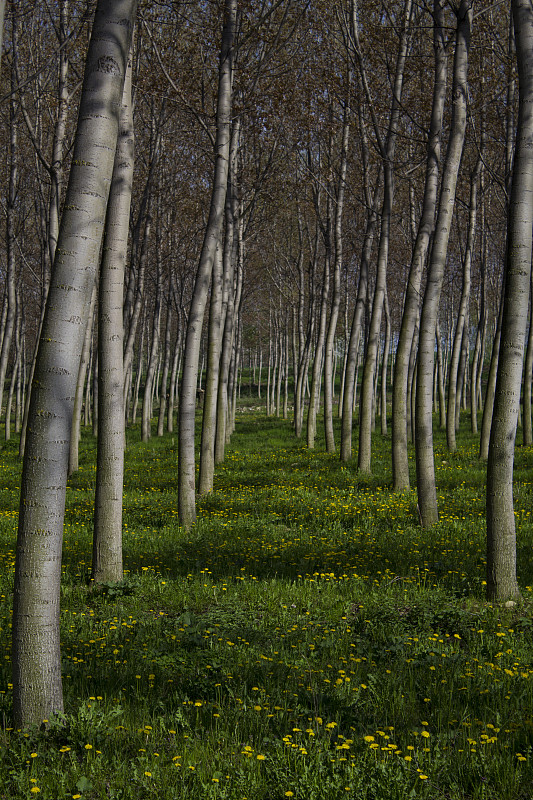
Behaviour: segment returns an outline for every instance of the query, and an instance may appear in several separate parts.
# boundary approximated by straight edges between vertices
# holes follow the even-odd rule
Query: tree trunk
[[[481,431],[479,456],[481,460],[488,460],[490,435],[492,420],[499,355],[501,331],[503,315],[503,306],[504,284],[502,285],[500,305],[493,342],[492,350],[483,409],[483,413]]]
[[[72,408],[79,363],[98,262],[117,139],[118,118],[136,7],[136,0],[100,0],[97,5],[87,59],[70,175],[35,370],[30,411],[31,426],[28,430],[23,468],[15,570],[13,624],[13,714],[15,727],[38,725],[63,709],[60,644],[59,639],[61,556]]]
[[[482,344],[486,327],[486,290],[487,234],[485,227],[484,175],[482,166],[480,178],[480,214],[481,218],[480,231],[481,235],[480,284],[479,316],[476,334],[476,338],[471,367],[471,427],[472,433],[477,434],[478,430],[478,404],[479,386],[483,369],[483,359]]]
[[[208,356],[202,424],[202,431],[198,490],[199,494],[205,494],[212,491],[214,478],[217,398],[218,393],[222,320],[222,285],[223,275],[221,250],[218,246],[213,266],[208,334]]]
[[[91,294],[88,320],[80,360],[74,400],[70,440],[68,474],[71,475],[78,470],[79,466],[78,462],[82,407],[86,382],[89,388],[91,375],[90,364],[90,356],[94,322],[94,314],[97,292],[96,281]],[[89,406],[90,390],[86,396],[85,404],[86,412],[88,412]]]
[[[441,188],[438,213],[421,315],[416,398],[416,432],[415,441],[418,502],[422,526],[431,526],[437,522],[438,514],[433,447],[432,410],[433,371],[435,342],[435,331],[447,253],[448,243],[455,203],[456,186],[465,137],[467,113],[467,73],[472,13],[471,0],[462,0],[457,12],[457,30],[452,92],[453,101],[451,127]]]
[[[0,416],[2,411],[3,395],[15,323],[16,305],[16,291],[15,276],[16,272],[15,257],[15,206],[17,198],[18,169],[17,160],[18,138],[17,134],[15,94],[11,96],[9,109],[10,131],[9,156],[9,184],[6,208],[6,258],[7,262],[6,283],[7,315],[0,349]],[[12,70],[12,91],[14,88],[14,70]]]
[[[131,95],[132,70],[130,57],[124,87],[116,152],[106,219],[100,276],[98,328],[99,369],[97,463],[92,561],[92,577],[95,582],[117,582],[123,579],[122,548],[122,512],[125,424],[123,401],[123,294],[125,266],[127,258],[129,226],[134,164],[134,134]]]
[[[321,379],[324,354],[324,347],[326,331],[326,321],[329,290],[329,275],[330,271],[329,258],[329,253],[325,253],[320,311],[318,336],[316,344],[313,365],[310,397],[307,420],[307,445],[309,449],[313,449],[315,445],[316,429],[316,421],[320,400]]]
[[[527,347],[524,368],[523,397],[523,445],[528,446],[533,445],[531,408],[533,370],[533,270],[530,288],[530,314]]]
[[[447,445],[450,452],[456,452],[456,413],[459,409],[460,404],[457,400],[459,378],[458,380],[459,365],[463,344],[463,338],[465,330],[465,323],[468,317],[468,310],[470,299],[471,267],[476,225],[477,205],[477,194],[479,177],[482,161],[481,153],[471,176],[470,195],[470,203],[467,238],[463,264],[463,271],[462,292],[459,306],[448,379],[448,395],[446,428],[447,434]]]
[[[236,219],[236,209],[233,200],[235,169],[238,141],[238,127],[234,125],[230,147],[230,160],[227,191],[225,202],[225,237],[223,249],[222,307],[221,316],[223,323],[217,393],[217,402],[214,458],[216,464],[222,463],[224,459],[226,439],[226,429],[228,417],[229,396],[228,392],[235,331],[236,298],[235,273],[236,245],[235,227]]]
[[[237,0],[225,0],[221,55],[220,55],[215,152],[216,156],[212,195],[207,226],[189,312],[184,354],[180,397],[178,473],[178,500],[180,525],[190,527],[196,520],[195,480],[195,417],[198,362],[204,314],[211,277],[213,263],[220,238],[227,186],[230,151],[230,131],[231,123],[233,46],[236,22]]]
[[[378,217],[377,213],[380,182],[378,178],[374,192],[373,201],[369,209],[361,259],[357,295],[353,313],[348,348],[341,428],[340,460],[345,463],[352,458],[352,446],[353,418],[355,405],[361,334],[363,323],[368,285],[369,266],[377,224]],[[363,136],[363,147],[365,147],[365,137]]]
[[[341,271],[343,254],[342,229],[342,217],[343,213],[349,136],[349,108],[347,101],[344,106],[341,157],[336,202],[334,229],[334,251],[332,304],[325,346],[324,373],[324,417],[326,452],[335,453],[335,444],[333,426],[333,408],[334,378],[332,374],[332,367],[334,348],[334,343],[340,305],[341,281]]]
[[[363,472],[371,472],[371,442],[375,378],[377,371],[377,363],[382,314],[386,287],[391,221],[394,196],[393,170],[399,123],[405,64],[411,37],[412,0],[405,0],[401,35],[396,62],[392,102],[386,142],[380,154],[384,162],[384,189],[375,286],[365,357],[361,390],[358,463],[358,469]]]
[[[387,291],[384,298],[386,325],[385,337],[382,360],[381,379],[381,431],[382,435],[387,435],[387,374],[391,335],[391,319]]]
[[[427,147],[426,174],[421,216],[416,236],[409,273],[399,338],[395,358],[392,407],[392,466],[394,491],[401,491],[409,488],[408,439],[408,430],[410,426],[409,389],[409,368],[412,343],[419,316],[420,290],[424,265],[426,260],[430,239],[434,226],[440,160],[442,124],[446,92],[447,64],[444,25],[444,6],[441,0],[434,0],[433,29],[434,65],[434,83],[431,116]]]
[[[505,272],[505,285],[499,359],[487,470],[487,599],[499,601],[515,600],[520,597],[516,576],[516,540],[513,498],[513,473],[516,430],[520,399],[525,333],[527,319],[531,274],[533,211],[533,151],[531,147],[533,136],[533,9],[530,0],[512,0],[519,83],[519,109],[517,135],[509,210]]]
[[[5,425],[5,440],[9,442],[11,434],[11,416],[13,397],[15,396],[17,386],[20,380],[20,374],[22,367],[21,336],[21,320],[22,314],[20,297],[17,297],[15,327],[15,354],[9,388],[8,396],[6,404]]]
[[[156,290],[153,314],[151,343],[145,380],[142,407],[141,440],[146,443],[151,437],[152,399],[152,392],[156,371],[160,340],[161,308],[162,282],[162,272],[160,242],[159,213],[158,216],[158,229],[156,233]]]
[[[171,341],[172,319],[172,305],[170,287],[169,285],[166,305],[167,309],[165,327],[164,346],[163,365],[161,377],[160,402],[159,408],[157,432],[157,437],[162,437],[164,433],[166,413],[167,413],[168,399],[169,394],[168,387],[170,367]]]

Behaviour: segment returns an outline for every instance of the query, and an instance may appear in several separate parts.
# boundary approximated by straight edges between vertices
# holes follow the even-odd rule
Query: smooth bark
[[[519,81],[519,112],[509,211],[505,271],[505,286],[500,347],[487,470],[487,599],[500,601],[515,600],[520,597],[516,574],[516,538],[513,496],[513,473],[516,430],[520,401],[520,392],[531,274],[533,211],[533,150],[531,144],[533,137],[533,7],[530,0],[512,0],[512,6]]]
[[[178,472],[178,499],[180,524],[188,527],[195,523],[196,516],[195,465],[195,417],[198,364],[203,321],[213,263],[220,238],[227,186],[230,150],[230,128],[231,124],[233,53],[237,8],[237,0],[225,0],[224,13],[224,24],[219,69],[215,155],[215,168],[209,216],[197,273],[190,307],[185,344],[180,398]]]
[[[444,23],[444,5],[442,0],[434,0],[433,20],[434,76],[433,98],[427,145],[426,171],[422,211],[416,234],[406,290],[402,319],[395,360],[392,405],[392,466],[394,491],[401,491],[409,488],[408,431],[410,420],[409,366],[412,343],[419,316],[421,282],[430,240],[434,227],[441,149],[442,126],[446,92],[447,64]]]
[[[123,288],[128,246],[129,225],[134,163],[134,138],[131,94],[132,68],[129,62],[125,80],[120,117],[119,132],[107,213],[100,274],[98,330],[99,369],[97,463],[92,562],[92,577],[95,582],[117,582],[123,579],[122,548],[122,511],[125,427],[123,399]]]
[[[435,331],[455,203],[456,188],[466,129],[468,88],[467,79],[468,57],[472,15],[471,0],[462,0],[457,12],[457,28],[452,90],[452,121],[439,200],[438,213],[421,315],[418,359],[415,415],[416,419],[416,431],[415,442],[418,501],[421,522],[423,526],[431,526],[438,521],[438,512],[433,445],[432,412],[433,374],[435,343]]]
[[[100,0],[97,5],[87,58],[71,169],[36,364],[31,394],[29,422],[23,468],[15,570],[13,622],[13,714],[15,728],[38,724],[63,710],[59,632],[59,608],[62,538],[73,400],[90,299],[97,269],[116,146],[119,112],[136,8],[136,0]]]

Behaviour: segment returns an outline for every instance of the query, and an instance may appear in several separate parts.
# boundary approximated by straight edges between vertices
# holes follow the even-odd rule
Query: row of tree
[[[530,444],[533,337],[529,336],[522,382],[531,275],[532,169],[530,162],[533,12],[529,0],[513,0],[513,19],[501,3],[475,10],[472,0],[388,0],[383,2],[280,0],[138,3],[133,0],[91,3],[58,0],[45,6],[18,0],[6,16],[0,112],[6,147],[2,167],[5,224],[0,355],[0,404],[9,438],[13,408],[24,460],[16,564],[14,615],[14,712],[17,725],[48,718],[62,707],[59,637],[59,588],[65,492],[69,473],[75,470],[82,412],[98,434],[93,564],[96,582],[122,578],[121,532],[124,426],[142,409],[142,439],[150,438],[153,413],[158,408],[157,434],[173,429],[178,410],[180,522],[189,527],[196,519],[196,492],[208,492],[232,430],[244,368],[259,393],[266,392],[267,413],[294,413],[294,432],[314,448],[321,406],[327,451],[335,452],[334,404],[341,421],[340,459],[352,460],[354,415],[358,417],[357,468],[371,471],[372,433],[377,412],[387,433],[388,397],[392,397],[392,462],[394,490],[409,488],[408,440],[414,438],[420,522],[428,527],[438,520],[433,448],[433,411],[438,409],[452,452],[461,409],[469,399],[473,432],[482,408],[480,456],[487,459],[488,596],[500,600],[517,599],[512,469],[522,383],[524,441]],[[195,420],[198,395],[202,397],[202,435],[196,486]]]

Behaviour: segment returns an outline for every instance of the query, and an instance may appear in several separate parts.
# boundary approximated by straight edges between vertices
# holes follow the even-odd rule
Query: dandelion
[[[363,737],[365,742],[370,743],[370,742],[374,742],[374,736],[370,735],[366,735]]]
[[[421,732],[421,736],[424,738],[428,738],[430,737],[430,733],[426,730],[424,730]]]
[[[152,773],[149,771],[145,771],[144,774],[147,777],[152,777]]]
[[[266,756],[261,754],[258,754],[256,759],[260,761],[265,760]]]
[[[424,774],[420,774],[419,777],[422,780],[427,780],[428,778],[428,776]]]
[[[37,786],[33,786],[30,791],[32,792],[30,793],[36,794],[41,792],[40,788]]]
[[[89,744],[89,743],[85,745],[85,749],[88,751],[92,749],[93,749],[93,748],[92,744]]]
[[[294,795],[295,794],[291,791],[286,791],[285,794],[286,797],[293,797]]]

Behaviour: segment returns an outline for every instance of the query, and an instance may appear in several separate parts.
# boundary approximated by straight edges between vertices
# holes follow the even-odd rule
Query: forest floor
[[[124,499],[125,582],[94,589],[89,582],[96,442],[84,433],[79,472],[70,481],[65,529],[61,620],[66,715],[46,729],[22,733],[11,729],[10,622],[20,471],[15,440],[2,445],[0,488],[0,798],[163,800],[227,798],[231,800],[338,800],[404,800],[410,798],[509,800],[532,797],[533,777],[533,448],[517,447],[515,475],[519,581],[525,600],[511,609],[494,606],[484,601],[485,539],[485,468],[477,459],[477,439],[462,430],[457,454],[448,454],[442,434],[436,432],[436,464],[441,520],[432,531],[418,527],[416,492],[391,493],[390,439],[375,433],[374,475],[361,475],[325,452],[320,441],[312,452],[294,438],[290,423],[252,411],[240,413],[225,462],[217,471],[214,491],[199,500],[199,521],[189,533],[177,525],[176,438],[170,434],[142,446],[137,429],[129,432]]]

